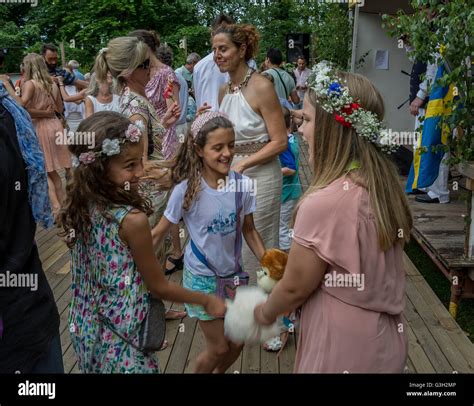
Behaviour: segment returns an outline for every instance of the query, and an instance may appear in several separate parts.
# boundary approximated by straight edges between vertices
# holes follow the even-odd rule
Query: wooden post
[[[474,197],[472,192],[474,189],[474,162],[465,162],[458,165],[458,170],[462,175],[466,177],[466,188],[469,192],[466,204],[466,213],[467,219],[465,228],[466,232],[465,238],[464,255],[468,258],[472,258],[474,253],[474,222],[472,221],[474,217]]]
[[[64,43],[61,40],[60,45],[61,59],[62,63],[62,67],[65,68],[67,64],[66,62],[65,55]]]
[[[352,45],[351,66],[351,73],[355,72],[356,57],[357,45],[358,30],[359,18],[359,5],[357,4],[356,3],[354,11],[353,32]]]

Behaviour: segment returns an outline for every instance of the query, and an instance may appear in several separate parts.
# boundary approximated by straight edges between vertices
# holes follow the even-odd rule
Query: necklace
[[[236,93],[240,91],[243,87],[247,86],[249,80],[251,76],[255,71],[254,69],[250,68],[249,68],[246,75],[243,80],[238,86],[232,87],[232,83],[231,79],[228,83],[228,93]]]

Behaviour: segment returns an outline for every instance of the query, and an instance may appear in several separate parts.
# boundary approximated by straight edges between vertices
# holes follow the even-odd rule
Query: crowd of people
[[[254,26],[236,23],[228,16],[219,16],[211,30],[212,51],[202,59],[196,53],[189,54],[184,65],[173,71],[173,53],[153,31],[137,30],[109,41],[106,47],[98,50],[92,73],[83,76],[76,60],[60,69],[56,47],[46,43],[40,53],[25,56],[21,83],[15,87],[6,76],[0,76],[0,143],[1,191],[8,197],[0,214],[0,272],[38,273],[41,287],[35,292],[13,287],[2,299],[0,317],[0,369],[9,372],[63,372],[58,312],[39,260],[35,239],[36,222],[50,227],[54,221],[71,250],[71,301],[68,326],[80,371],[88,373],[160,373],[158,356],[140,349],[138,332],[147,315],[152,295],[172,302],[185,303],[186,312],[168,312],[168,318],[196,317],[207,344],[196,360],[196,372],[224,373],[242,352],[243,344],[231,342],[224,333],[225,301],[218,288],[221,280],[236,277],[253,285],[266,249],[278,248],[289,253],[286,271],[266,302],[255,308],[255,320],[262,326],[272,324],[280,314],[302,307],[295,372],[403,372],[405,365],[407,344],[401,317],[404,305],[403,245],[410,234],[411,215],[394,166],[376,137],[364,130],[383,120],[384,108],[380,93],[366,77],[333,69],[324,64],[308,69],[304,56],[299,57],[294,73],[281,69],[283,58],[279,49],[269,49],[259,72],[256,61],[260,35]],[[308,148],[313,175],[310,185],[301,185],[299,178],[299,149]],[[334,274],[363,276],[363,288],[332,286],[324,276]],[[83,142],[57,143],[58,133],[94,134],[93,144]],[[220,186],[239,180],[257,187],[237,192]],[[164,275],[183,270],[183,286],[169,281]],[[183,248],[179,229],[186,229],[190,242]],[[12,192],[18,180],[24,186],[19,193]]]

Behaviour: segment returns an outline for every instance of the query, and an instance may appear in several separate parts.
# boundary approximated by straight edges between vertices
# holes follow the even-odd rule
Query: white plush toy
[[[282,322],[278,321],[270,326],[261,326],[254,320],[254,310],[257,305],[266,301],[268,295],[260,288],[255,286],[242,286],[236,289],[236,293],[234,301],[227,301],[227,310],[224,322],[225,335],[233,342],[240,344],[242,343],[253,344],[266,341],[280,333],[282,326]]]

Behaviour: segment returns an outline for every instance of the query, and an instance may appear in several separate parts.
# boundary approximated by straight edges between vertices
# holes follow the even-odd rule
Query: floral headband
[[[345,127],[353,128],[359,136],[367,138],[384,152],[390,154],[394,152],[398,149],[398,145],[391,143],[387,131],[379,120],[376,114],[361,107],[359,103],[350,96],[348,88],[340,83],[340,79],[335,74],[335,70],[331,64],[325,60],[313,67],[312,72],[309,77],[307,83],[315,92],[322,108],[329,113],[335,113],[335,120]]]
[[[229,119],[227,115],[221,112],[212,111],[208,111],[198,115],[194,121],[191,126],[191,133],[193,137],[193,139],[196,139],[200,131],[205,124],[211,120],[217,117],[221,117]]]
[[[82,153],[77,157],[73,155],[72,160],[72,165],[75,169],[81,164],[87,165],[92,163],[103,155],[108,157],[120,154],[120,144],[124,144],[126,142],[130,142],[134,143],[139,142],[141,136],[144,128],[143,122],[139,120],[134,123],[129,125],[125,133],[125,138],[121,139],[111,139],[107,138],[103,140],[101,150],[97,151],[91,151]]]

